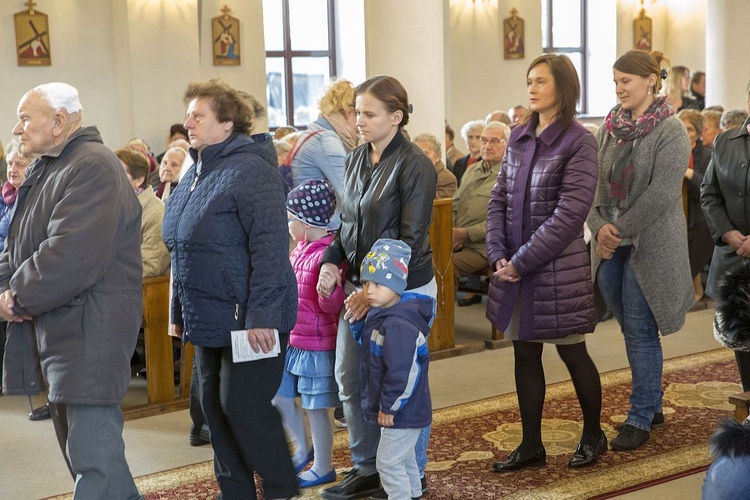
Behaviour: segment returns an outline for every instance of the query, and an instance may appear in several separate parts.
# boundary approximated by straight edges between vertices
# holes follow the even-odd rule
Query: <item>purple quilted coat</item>
[[[597,144],[593,135],[576,121],[566,127],[554,122],[536,138],[537,119],[533,118],[529,123],[515,128],[512,132],[499,175],[489,203],[486,240],[489,264],[494,269],[497,261],[504,257],[512,262],[522,279],[518,282],[511,283],[492,278],[486,317],[502,332],[508,327],[519,293],[521,309],[519,340],[534,340],[562,338],[572,334],[593,332],[595,325],[595,311],[589,259],[583,237],[583,225],[592,204],[597,183]]]

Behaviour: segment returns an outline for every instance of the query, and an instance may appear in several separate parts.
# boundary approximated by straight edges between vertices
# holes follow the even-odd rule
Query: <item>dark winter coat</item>
[[[5,250],[0,255],[0,292],[10,289],[15,296],[15,314],[32,316],[34,320],[8,324],[8,340],[3,388],[9,394],[35,393],[40,387],[34,377],[39,361],[49,390],[48,399],[54,403],[88,405],[117,405],[122,401],[130,379],[130,363],[142,318],[141,207],[118,159],[103,143],[96,127],[78,129],[63,143],[43,155],[28,168],[25,181],[19,189]]]
[[[369,311],[365,320],[353,326],[352,331],[362,349],[360,369],[360,384],[361,405],[365,420],[376,424],[379,411],[394,415],[394,428],[421,429],[431,424],[432,408],[428,377],[429,353],[427,342],[433,311],[433,299],[427,296],[406,292],[398,303],[388,308],[375,308]]]
[[[504,258],[512,262],[521,277],[520,282],[512,283],[493,278],[490,286],[487,316],[501,332],[508,327],[518,296],[521,301],[520,340],[563,338],[572,334],[593,332],[595,324],[594,297],[586,245],[583,239],[583,225],[593,200],[597,179],[597,151],[595,138],[582,126],[575,121],[566,127],[557,122],[550,125],[536,138],[537,119],[533,118],[528,124],[513,128],[498,179],[489,203],[486,241],[489,265],[494,269],[495,263]]]
[[[275,150],[269,134],[252,135],[234,135],[221,143],[205,147],[201,153],[202,168],[198,176],[196,163],[187,172],[167,202],[163,224],[163,236],[171,255],[173,278],[172,323],[183,325],[184,339],[203,347],[225,347],[231,344],[231,331],[254,328],[274,328],[283,333],[289,333],[295,324],[297,307],[297,289],[295,277],[288,258],[289,239],[283,182],[277,171]],[[191,148],[191,155],[198,162],[197,152]]]
[[[750,170],[750,134],[747,129],[750,118],[741,127],[729,130],[718,135],[713,146],[713,153],[701,187],[701,205],[710,230],[716,244],[711,264],[706,293],[712,297],[715,293],[715,287],[725,272],[744,260],[722,238],[725,233],[732,230],[737,230],[744,235],[750,235]]]
[[[341,228],[336,238],[325,254],[322,261],[337,264],[346,259],[349,265],[347,279],[358,285],[361,262],[376,241],[381,238],[399,239],[411,247],[407,289],[413,289],[429,283],[434,278],[429,232],[436,189],[437,176],[433,164],[415,144],[405,139],[401,133],[397,133],[383,152],[376,166],[371,165],[369,142],[352,151],[347,158]]]

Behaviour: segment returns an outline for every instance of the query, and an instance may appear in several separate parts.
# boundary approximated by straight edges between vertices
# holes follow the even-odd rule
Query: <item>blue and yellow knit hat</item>
[[[360,281],[374,282],[386,286],[398,294],[402,294],[407,287],[408,267],[411,255],[411,248],[405,243],[399,240],[382,238],[377,240],[362,262],[360,272]]]

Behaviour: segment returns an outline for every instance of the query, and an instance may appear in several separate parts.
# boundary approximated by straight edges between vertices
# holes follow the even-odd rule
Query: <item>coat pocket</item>
[[[84,351],[83,312],[85,300],[83,296],[78,296],[66,304],[35,318],[35,325],[39,352],[42,357],[47,357],[51,355],[76,353],[80,354]]]

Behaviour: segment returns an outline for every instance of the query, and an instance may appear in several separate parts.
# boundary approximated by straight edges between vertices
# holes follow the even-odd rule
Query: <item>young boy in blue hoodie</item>
[[[362,410],[366,421],[375,422],[382,427],[380,443],[377,452],[376,465],[384,489],[390,499],[421,498],[422,488],[415,455],[415,448],[421,429],[430,425],[432,412],[428,378],[429,352],[427,342],[433,310],[433,298],[422,295],[405,292],[411,248],[402,241],[390,239],[378,239],[361,264],[361,281],[366,285],[368,302],[371,308],[364,320],[353,325],[352,330],[363,351],[360,373]]]

